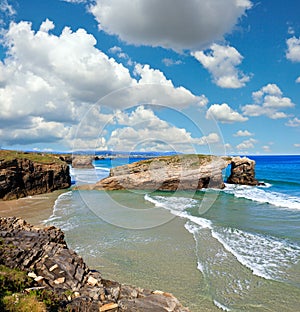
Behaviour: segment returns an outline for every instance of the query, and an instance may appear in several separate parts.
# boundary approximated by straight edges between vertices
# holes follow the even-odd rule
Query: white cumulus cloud
[[[300,62],[300,37],[298,38],[294,36],[291,38],[287,39],[286,43],[287,43],[288,48],[286,52],[286,58],[289,60],[293,62]],[[296,80],[295,82],[298,83],[300,83],[300,75]]]
[[[240,150],[245,150],[252,149],[254,148],[254,144],[258,141],[252,138],[251,138],[247,140],[246,140],[241,143],[237,145],[237,149]]]
[[[243,122],[249,119],[243,116],[239,113],[233,110],[228,104],[224,103],[222,104],[215,104],[211,105],[207,111],[206,116],[207,119],[214,119],[223,123]]]
[[[180,0],[105,0],[96,0],[94,5],[90,6],[90,11],[95,17],[99,24],[99,28],[110,34],[117,35],[119,38],[128,43],[138,45],[159,46],[176,50],[182,50],[186,49],[197,50],[205,48],[214,41],[222,38],[224,34],[230,33],[246,10],[251,8],[252,4],[249,0],[229,0],[225,1],[213,0],[190,0],[187,2]]]
[[[114,116],[115,126],[114,130],[109,133],[107,140],[107,145],[109,149],[118,150],[137,150],[143,148],[146,150],[174,150],[180,152],[195,152],[198,146],[208,146],[211,144],[215,144],[220,142],[220,138],[218,134],[213,132],[207,134],[200,137],[193,137],[191,133],[184,128],[177,127],[158,117],[152,109],[143,106],[139,106],[131,112],[121,111],[117,111]]]
[[[239,130],[233,135],[237,137],[243,137],[251,136],[255,135],[247,130]]]
[[[288,48],[286,52],[286,57],[287,59],[292,61],[293,62],[300,62],[300,38],[298,38],[294,36],[294,37],[287,39],[286,43],[287,43]]]
[[[295,118],[288,120],[288,122],[284,125],[291,127],[300,127],[300,119],[296,117]]]
[[[213,44],[208,52],[202,51],[193,52],[192,55],[209,71],[212,76],[214,83],[220,87],[225,88],[240,88],[244,86],[250,80],[250,76],[244,74],[236,67],[241,64],[243,57],[234,47],[221,45],[217,44]]]
[[[137,64],[135,68],[136,76],[132,77],[128,69],[114,59],[96,48],[96,39],[84,29],[73,31],[66,26],[59,35],[51,33],[55,26],[53,22],[47,19],[41,25],[39,30],[33,31],[31,23],[23,21],[18,23],[11,23],[9,28],[3,37],[3,43],[7,50],[7,58],[0,62],[0,129],[4,129],[6,133],[0,132],[0,138],[3,144],[27,144],[31,141],[28,130],[34,128],[43,129],[32,134],[36,143],[40,137],[41,142],[46,141],[47,132],[52,141],[56,138],[60,140],[67,132],[74,133],[74,129],[91,105],[100,99],[114,92],[115,96],[109,97],[109,101],[102,100],[102,104],[114,109],[132,106],[142,103],[148,103],[163,104],[180,109],[195,104],[199,106],[205,105],[203,96],[196,96],[183,87],[175,87],[171,80],[167,79],[161,71],[153,69],[148,65]],[[46,129],[51,129],[54,122],[56,126],[57,135],[53,137]],[[101,122],[105,119],[100,112],[92,118]]]
[[[290,98],[284,97],[282,92],[279,87],[275,84],[268,84],[260,89],[260,90],[252,93],[252,97],[254,101],[254,104],[249,104],[242,107],[243,113],[248,116],[262,116],[264,115],[272,119],[288,118],[288,116],[285,112],[281,111],[289,108],[293,108],[295,105]]]

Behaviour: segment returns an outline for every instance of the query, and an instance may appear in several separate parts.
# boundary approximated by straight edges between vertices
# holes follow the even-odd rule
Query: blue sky
[[[170,151],[226,154],[300,154],[300,2],[295,0],[280,1],[276,0],[189,0],[151,0],[56,0],[48,1],[26,0],[0,0],[0,147],[13,149],[69,151],[75,149],[143,151]]]

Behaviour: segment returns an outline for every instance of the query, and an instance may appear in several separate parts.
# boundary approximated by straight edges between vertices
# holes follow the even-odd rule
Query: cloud
[[[300,127],[300,119],[296,117],[295,118],[288,120],[288,122],[284,125],[291,127]]]
[[[198,96],[193,95],[191,92],[183,87],[175,87],[171,80],[167,79],[163,72],[159,70],[151,68],[148,64],[136,64],[134,69],[134,73],[138,79],[138,86],[142,86],[143,90],[148,90],[142,93],[142,99],[137,99],[136,102],[143,100],[143,103],[158,104],[166,105],[177,108],[182,108],[194,105],[201,107],[205,106],[208,100],[204,95]],[[135,98],[135,94],[129,96],[132,98]],[[135,92],[135,89],[132,90]]]
[[[295,34],[295,31],[293,27],[291,26],[288,27],[288,32],[287,30],[288,34],[293,35]]]
[[[30,122],[25,129],[2,129],[2,133],[0,135],[1,141],[5,144],[19,144],[23,145],[42,142],[46,143],[50,143],[59,141],[65,138],[68,133],[68,129],[64,127],[64,125],[58,122],[52,122],[46,121],[41,117],[32,117]]]
[[[1,0],[0,3],[0,27],[2,26],[3,28],[7,27],[9,23],[16,14],[17,13],[14,7],[10,4],[9,4],[8,0]],[[2,39],[3,31],[3,29],[0,29],[0,39]]]
[[[222,38],[224,34],[230,33],[246,10],[251,8],[252,4],[249,0],[229,0],[225,1],[213,0],[190,0],[188,4],[181,0],[142,0],[138,1],[126,0],[96,0],[94,5],[90,6],[90,11],[95,17],[99,24],[99,28],[109,34],[117,35],[122,40],[128,43],[136,45],[158,46],[179,51],[187,49],[195,50],[204,48],[214,41]]]
[[[267,153],[270,153],[271,151],[271,147],[269,145],[266,145],[262,146],[263,151]]]
[[[260,89],[260,90],[252,93],[252,97],[255,103],[246,105],[241,108],[245,116],[262,116],[264,115],[272,119],[288,118],[288,116],[285,112],[281,111],[283,109],[292,108],[296,105],[291,101],[291,99],[287,97],[283,97],[282,91],[280,89],[276,84],[268,84]]]
[[[300,37],[298,38],[297,39],[294,35],[292,38],[287,39],[286,43],[287,43],[288,48],[286,52],[286,58],[289,60],[293,62],[300,62]],[[295,82],[298,83],[300,83],[300,75],[296,80]]]
[[[288,48],[286,52],[286,58],[291,61],[294,62],[300,62],[300,38],[296,38],[294,35],[292,38],[287,39],[286,43],[287,43]]]
[[[180,60],[174,60],[170,58],[164,58],[162,61],[162,63],[166,66],[171,66],[178,65],[182,64],[182,61]]]
[[[245,150],[254,148],[254,144],[258,141],[252,138],[251,138],[247,140],[246,140],[241,143],[237,145],[237,149],[240,150]]]
[[[250,76],[247,76],[237,69],[237,66],[241,64],[243,57],[234,47],[215,44],[213,44],[208,52],[201,51],[193,52],[192,55],[209,71],[212,76],[214,83],[220,87],[225,88],[240,88],[244,86],[250,80]]]
[[[1,12],[7,15],[8,16],[12,16],[16,14],[16,11],[11,4],[9,4],[7,0],[2,0],[0,4],[0,12]]]
[[[232,109],[228,104],[224,103],[222,104],[215,104],[211,105],[207,111],[206,116],[207,119],[215,119],[220,122],[223,123],[243,122],[249,119],[245,117],[244,117],[240,114]]]
[[[175,87],[171,80],[167,79],[161,71],[153,69],[148,65],[136,64],[135,69],[135,74],[133,78],[128,69],[95,47],[96,39],[82,28],[74,32],[66,26],[59,35],[51,33],[55,26],[53,22],[47,19],[41,25],[39,30],[34,31],[30,22],[11,23],[9,28],[2,38],[8,55],[4,61],[0,61],[0,129],[11,129],[4,136],[0,135],[0,139],[5,141],[7,145],[13,144],[22,137],[21,132],[25,134],[24,145],[27,141],[28,129],[32,129],[36,126],[37,118],[41,118],[39,124],[46,125],[50,130],[51,122],[58,123],[62,126],[57,126],[61,133],[65,133],[63,129],[71,133],[92,104],[114,92],[115,96],[109,97],[109,101],[100,102],[114,110],[143,103],[163,104],[180,109],[192,105],[205,105],[203,96],[196,96],[183,87]],[[52,134],[43,130],[40,134],[40,141],[47,141],[45,133]],[[104,119],[99,113],[92,118],[100,120]],[[37,143],[39,134],[38,132],[32,135]],[[53,141],[56,137],[59,141],[61,136],[52,136]]]
[[[245,131],[241,130],[239,130],[233,135],[237,137],[243,137],[252,136],[255,135],[247,130],[243,130]]]
[[[117,56],[118,58],[127,60],[127,65],[132,66],[134,63],[131,59],[127,53],[123,52],[122,48],[117,46],[113,46],[115,47],[110,48],[108,52],[112,54],[118,55]]]
[[[295,147],[299,148],[300,146],[300,144],[299,143],[295,143],[294,146]]]
[[[192,137],[192,134],[183,128],[179,128],[158,117],[152,109],[142,106],[138,106],[133,112],[117,111],[114,118],[115,126],[114,130],[110,133],[107,139],[107,145],[109,149],[118,150],[141,150],[141,148],[147,150],[173,150],[181,152],[195,152],[196,146],[205,146],[217,143],[221,140],[218,134],[213,132],[201,137]]]

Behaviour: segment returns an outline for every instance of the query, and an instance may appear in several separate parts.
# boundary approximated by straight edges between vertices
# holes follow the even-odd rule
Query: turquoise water
[[[68,243],[85,258],[90,266],[100,270],[105,277],[153,289],[162,289],[173,293],[193,311],[299,311],[300,301],[300,156],[260,156],[255,158],[257,178],[267,184],[262,187],[253,187],[228,185],[224,190],[209,190],[194,192],[177,192],[173,193],[157,192],[127,192],[73,191],[61,195],[56,202],[52,216],[47,222],[61,227],[65,232]],[[76,183],[90,183],[108,175],[108,170],[113,163],[121,164],[125,160],[103,161],[95,162],[96,170],[73,170]]]

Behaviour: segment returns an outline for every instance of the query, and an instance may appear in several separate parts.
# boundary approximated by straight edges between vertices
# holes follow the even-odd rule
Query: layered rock
[[[93,185],[77,187],[81,189],[110,190],[154,190],[165,191],[188,190],[196,190],[204,188],[216,188],[221,189],[225,187],[222,174],[222,170],[231,164],[231,174],[228,180],[229,183],[252,185],[259,184],[255,178],[255,161],[245,157],[222,157],[203,155],[177,155],[173,156],[160,157],[137,162],[130,164],[113,168],[110,171],[109,177],[103,179]]]
[[[177,155],[175,156],[168,156],[155,158],[137,162],[111,169],[109,177],[103,179],[91,188],[99,190],[103,189],[108,190],[136,189],[169,191],[180,190],[195,190],[203,188],[224,188],[224,184],[222,174],[222,170],[228,166],[228,159],[223,157],[208,156],[200,155]]]
[[[0,263],[11,268],[17,268],[27,272],[29,276],[33,278],[37,286],[51,290],[61,298],[61,305],[68,311],[87,311],[91,312],[96,311],[145,311],[154,312],[165,311],[188,312],[189,310],[183,307],[175,297],[171,294],[159,291],[152,291],[121,284],[117,282],[102,279],[101,274],[96,271],[91,271],[80,256],[68,248],[64,239],[64,235],[62,231],[54,227],[43,228],[37,228],[30,225],[21,219],[15,218],[0,218]]]
[[[259,183],[255,178],[255,161],[245,157],[241,158],[242,157],[232,157],[231,162],[231,173],[227,181],[229,183],[235,184],[250,185],[254,186],[259,184]]]
[[[73,168],[88,169],[93,169],[94,167],[92,163],[94,158],[91,156],[79,155],[75,155],[77,156],[73,156],[72,161],[72,166]]]
[[[67,188],[71,185],[71,180],[68,165],[62,162],[45,163],[41,163],[26,159],[17,158],[10,160],[0,160],[0,196],[3,200],[14,199],[31,195],[41,194],[54,191],[55,190]]]

